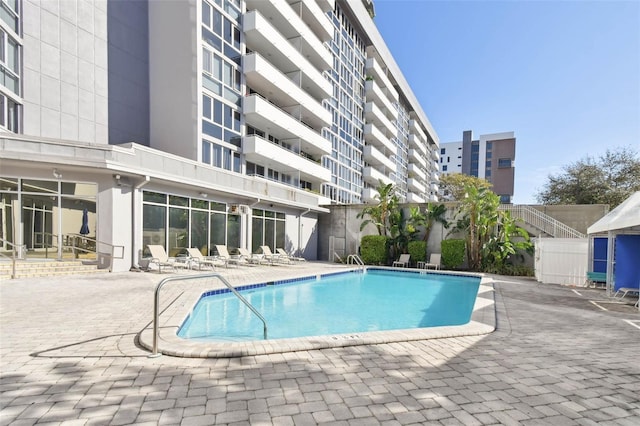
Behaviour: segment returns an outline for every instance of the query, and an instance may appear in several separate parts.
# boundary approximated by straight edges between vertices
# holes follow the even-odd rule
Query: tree
[[[614,208],[636,191],[640,190],[640,158],[637,151],[630,147],[619,147],[606,152],[598,158],[588,156],[564,167],[562,172],[556,175],[549,175],[542,189],[535,195],[539,203],[546,204],[609,204],[611,208]]]
[[[446,199],[453,201],[462,201],[465,197],[466,192],[466,187],[471,186],[477,188],[483,188],[490,189],[492,185],[488,181],[472,176],[459,173],[454,173],[450,174],[441,175],[440,188]]]
[[[507,211],[499,210],[500,198],[483,184],[477,186],[469,185],[465,186],[465,195],[460,202],[458,219],[453,231],[460,231],[466,234],[466,248],[469,267],[471,270],[482,271],[500,272],[511,255],[515,254],[519,250],[530,250],[531,244],[526,231],[516,225],[515,221]],[[523,238],[523,241],[513,240],[517,236]]]
[[[389,230],[391,225],[389,219],[391,213],[398,209],[399,201],[395,185],[391,184],[384,184],[381,180],[377,188],[378,194],[375,195],[375,199],[378,200],[378,204],[367,206],[356,216],[361,219],[366,216],[370,217],[361,222],[360,230],[362,231],[368,224],[374,224],[378,231],[379,235],[388,236]]]
[[[447,210],[446,206],[443,204],[436,205],[434,204],[428,204],[426,209],[424,213],[424,220],[419,224],[424,226],[425,230],[425,234],[422,241],[428,242],[429,237],[434,224],[435,223],[441,223],[445,229],[448,229],[449,224],[445,217]]]

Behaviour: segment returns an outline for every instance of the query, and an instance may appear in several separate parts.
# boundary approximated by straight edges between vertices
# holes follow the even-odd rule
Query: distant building
[[[514,194],[515,156],[516,139],[513,132],[506,132],[480,135],[479,139],[474,140],[471,129],[463,132],[463,141],[444,143],[440,143],[440,165],[442,174],[461,173],[485,179],[493,185],[493,191],[500,196],[501,203],[511,203]]]

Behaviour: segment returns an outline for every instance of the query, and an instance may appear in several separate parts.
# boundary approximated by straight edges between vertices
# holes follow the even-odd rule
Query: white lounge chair
[[[394,261],[392,265],[394,267],[398,266],[399,267],[407,267],[409,266],[410,258],[410,254],[401,254],[398,260]]]
[[[277,254],[273,254],[269,246],[263,245],[265,246],[260,246],[260,249],[265,257],[269,262],[272,266],[274,262],[278,262],[279,260],[279,255]]]
[[[257,254],[249,252],[249,250],[245,248],[238,248],[239,253],[240,255],[240,259],[244,261],[248,264],[258,265],[264,263],[268,262],[262,254]]]
[[[232,258],[228,251],[226,246],[222,245],[215,245],[215,247],[218,253],[218,259],[222,260],[227,268],[229,264],[234,264],[238,266],[240,262],[238,258]]]
[[[441,258],[441,254],[439,253],[432,253],[429,258],[429,262],[425,263],[424,266],[425,269],[428,269],[432,267],[437,270],[441,269],[440,268]]]
[[[276,248],[276,252],[283,258],[285,258],[291,261],[299,262],[306,261],[306,259],[302,257],[298,257],[289,255],[283,248]]]
[[[159,245],[146,245],[151,255],[151,259],[149,260],[149,264],[156,264],[158,267],[158,272],[162,274],[162,268],[169,268],[173,270],[179,267],[179,268],[188,269],[189,267],[188,258],[181,258],[169,257],[166,252],[163,246]]]
[[[217,266],[223,266],[224,262],[221,260],[214,257],[208,256],[204,256],[198,248],[187,248],[187,251],[194,266],[197,266],[200,271],[203,266],[210,266],[213,270]]]
[[[619,288],[613,296],[615,298],[617,298],[618,294],[621,293],[620,299],[623,299],[628,293],[635,294],[637,295],[640,291],[640,288],[626,287],[621,287],[623,288]]]

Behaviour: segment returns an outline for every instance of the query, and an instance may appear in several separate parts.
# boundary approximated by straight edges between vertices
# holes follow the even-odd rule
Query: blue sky
[[[516,160],[515,203],[536,203],[535,194],[545,184],[547,175],[561,173],[562,167],[588,156],[597,157],[609,148],[630,146],[640,152],[640,1],[485,1],[375,0],[375,23],[442,142],[461,141],[463,130],[473,130],[475,135],[514,130],[517,139]]]

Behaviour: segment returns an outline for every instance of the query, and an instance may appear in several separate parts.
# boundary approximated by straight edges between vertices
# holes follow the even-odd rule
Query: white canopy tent
[[[608,239],[607,262],[607,293],[611,296],[614,286],[615,246],[615,239],[617,235],[624,234],[636,234],[640,235],[640,191],[637,191],[628,198],[613,210],[589,227],[587,231],[590,237],[597,234],[607,234]],[[638,253],[638,261],[640,261],[640,253]],[[639,282],[640,277],[637,277]]]

